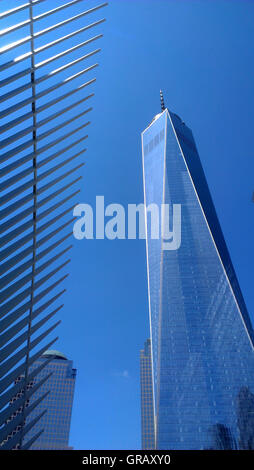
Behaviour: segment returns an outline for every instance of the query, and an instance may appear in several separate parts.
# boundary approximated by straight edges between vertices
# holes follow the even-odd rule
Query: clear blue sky
[[[106,204],[117,202],[124,205],[143,202],[140,133],[160,110],[159,89],[163,89],[167,107],[181,116],[193,132],[224,234],[252,320],[254,319],[253,274],[254,207],[251,198],[254,187],[254,158],[252,145],[254,114],[254,102],[253,85],[254,1],[240,0],[111,0],[104,12],[108,20],[101,28],[105,36],[100,44],[103,49],[100,54],[89,139],[79,202],[94,204],[96,195],[104,195]],[[73,360],[78,370],[70,440],[75,449],[139,449],[140,443],[139,352],[149,334],[145,245],[144,241],[75,240],[72,252],[71,274],[66,283],[65,306],[61,314],[62,323],[58,329],[60,339],[56,347]],[[17,3],[3,1],[2,10]],[[87,0],[89,6],[100,2]]]

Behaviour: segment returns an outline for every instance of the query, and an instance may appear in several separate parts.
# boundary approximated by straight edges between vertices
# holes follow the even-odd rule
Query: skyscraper
[[[40,367],[48,358],[52,358],[49,364],[45,366],[35,379],[34,386],[41,380],[50,374],[50,376],[33,395],[30,401],[31,407],[44,393],[46,396],[30,415],[27,419],[26,424],[29,424],[38,415],[46,411],[30,432],[27,433],[24,442],[28,441],[42,429],[43,431],[31,446],[30,450],[66,450],[71,449],[69,446],[69,435],[76,375],[76,369],[74,369],[72,361],[67,359],[65,355],[58,351],[50,350],[45,352],[41,358],[37,360],[33,367]],[[46,395],[47,391],[51,392]]]
[[[181,206],[181,239],[169,249],[164,249],[162,234],[157,240],[149,237],[151,222],[150,214],[146,210],[148,287],[156,424],[156,449],[230,449],[241,448],[244,441],[243,430],[248,427],[248,443],[253,442],[250,417],[247,426],[245,416],[250,407],[250,397],[254,390],[254,336],[251,323],[216,213],[191,131],[177,115],[165,109],[162,99],[162,112],[155,117],[142,134],[142,149],[145,204],[168,204],[170,209],[170,220],[172,225],[173,204]],[[241,391],[248,390],[248,394]]]
[[[154,439],[155,439],[154,420],[154,405],[153,394],[152,371],[151,344],[150,338],[149,340],[148,338],[144,345],[144,349],[140,350],[140,376],[141,398],[141,420],[142,442],[142,449],[154,449],[155,444]]]
[[[72,361],[67,360],[66,356],[58,351],[52,350],[47,350],[36,362],[31,368],[31,372],[37,368],[40,368],[40,373],[27,385],[26,390],[25,415],[24,417],[25,423],[28,427],[34,421],[36,422],[30,431],[28,431],[24,439],[23,449],[29,448],[33,450],[66,450],[71,449],[68,445],[70,426],[72,408],[76,374],[76,369],[72,369]],[[2,447],[20,433],[22,425],[18,424],[12,430],[5,440],[0,443],[0,447]],[[21,405],[20,408],[16,409],[6,421],[6,425],[16,423],[23,412],[23,408]],[[12,409],[14,404],[19,401],[24,397],[24,389],[22,389],[10,400],[9,409]],[[24,379],[23,375],[15,379],[15,386]],[[16,450],[20,449],[19,441],[11,450]],[[26,414],[26,410],[30,407],[32,410],[27,418]]]

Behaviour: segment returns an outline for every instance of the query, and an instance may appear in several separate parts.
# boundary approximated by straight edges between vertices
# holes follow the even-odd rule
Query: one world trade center
[[[155,428],[155,445],[157,449],[216,450],[254,449],[254,332],[214,207],[192,133],[177,115],[166,109],[161,94],[162,110],[142,133],[142,150],[145,206],[167,204],[171,208],[175,205],[181,206],[181,243],[176,244],[175,249],[164,249],[162,236],[156,239],[149,236],[151,221],[150,214],[146,210],[148,291],[151,340]]]

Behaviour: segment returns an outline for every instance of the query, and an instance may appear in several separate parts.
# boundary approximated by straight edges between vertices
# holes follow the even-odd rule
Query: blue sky
[[[100,41],[101,49],[92,115],[81,191],[78,202],[94,205],[96,195],[104,195],[106,204],[116,202],[124,205],[143,202],[143,195],[140,133],[160,110],[159,89],[163,89],[166,106],[181,117],[193,132],[221,225],[252,320],[254,320],[253,273],[254,208],[251,198],[254,187],[254,164],[252,144],[254,109],[253,81],[254,1],[241,0],[111,0],[104,12],[108,21],[100,28],[105,37]],[[149,334],[145,245],[144,240],[98,240],[78,241],[73,239],[71,274],[66,283],[65,306],[61,313],[62,323],[58,329],[60,338],[56,347],[72,359],[78,370],[70,439],[70,444],[76,449],[139,449],[140,443],[139,352]],[[17,3],[3,0],[2,11]],[[87,5],[96,5],[95,1],[88,0]]]

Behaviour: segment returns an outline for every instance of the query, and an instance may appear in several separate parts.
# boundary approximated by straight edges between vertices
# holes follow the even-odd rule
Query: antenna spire
[[[162,90],[160,90],[160,94],[161,108],[162,113],[165,109],[165,106],[163,94]]]

